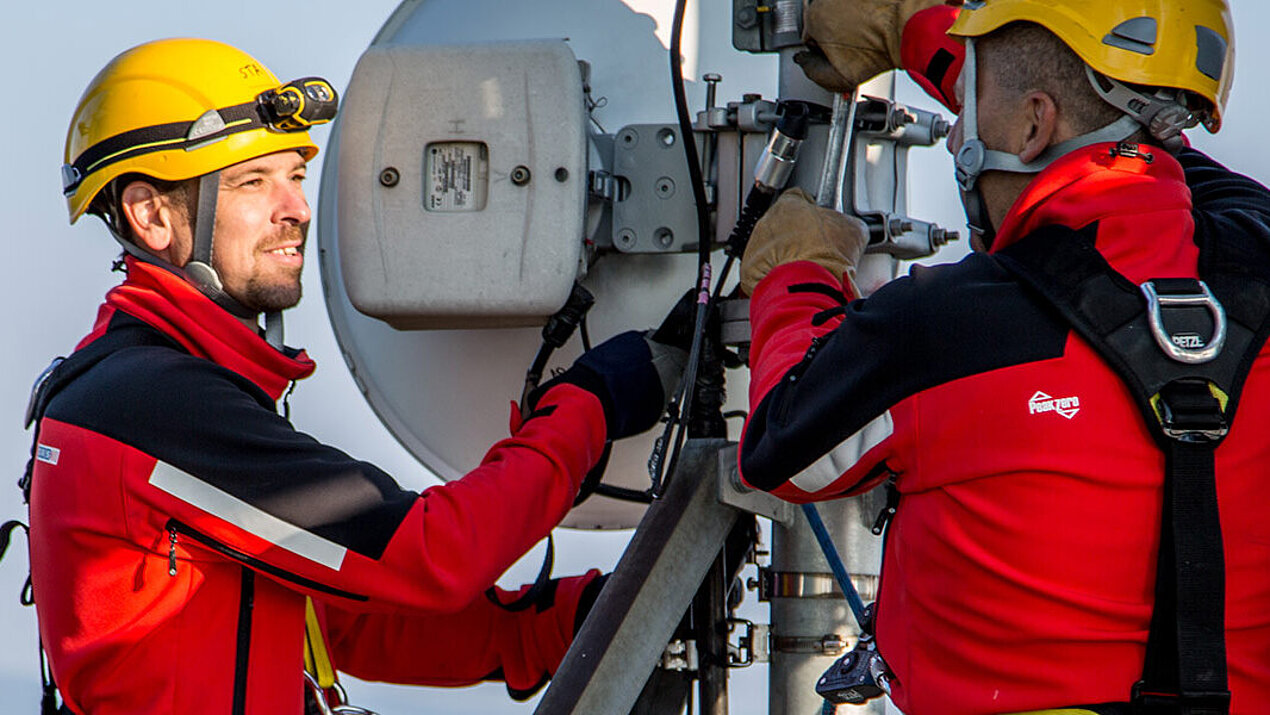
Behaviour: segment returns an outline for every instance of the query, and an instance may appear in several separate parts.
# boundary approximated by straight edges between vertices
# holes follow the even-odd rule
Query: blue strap
[[[840,588],[845,596],[859,626],[864,631],[865,625],[864,604],[853,584],[833,543],[830,535],[814,504],[803,504],[802,508],[811,526],[813,532]]]

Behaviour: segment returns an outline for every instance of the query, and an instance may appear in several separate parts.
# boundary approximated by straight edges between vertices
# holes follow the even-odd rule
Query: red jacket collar
[[[120,310],[145,322],[176,341],[193,355],[210,360],[248,378],[275,400],[279,399],[291,381],[309,376],[316,369],[313,361],[301,350],[291,358],[269,345],[262,337],[213,302],[184,280],[163,269],[137,260],[129,256],[126,260],[128,278],[123,283],[108,292],[93,333],[81,343],[81,347],[102,332],[114,310]]]
[[[1113,144],[1103,143],[1080,149],[1062,157],[1036,176],[1014,203],[1003,222],[994,241],[992,251],[1000,250],[1045,225],[1060,225],[1078,229],[1109,217],[1135,213],[1160,212],[1182,212],[1188,221],[1192,206],[1190,193],[1180,164],[1164,150],[1144,146],[1152,157],[1152,161],[1111,155]],[[1193,225],[1179,226],[1188,236]]]

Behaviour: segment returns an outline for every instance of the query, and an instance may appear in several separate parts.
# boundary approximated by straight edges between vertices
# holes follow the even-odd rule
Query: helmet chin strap
[[[219,186],[219,170],[201,176],[199,183],[197,208],[193,218],[194,227],[193,248],[191,257],[184,267],[185,276],[205,295],[227,311],[239,318],[254,319],[258,314],[224,292],[222,281],[212,264],[213,242]]]
[[[138,247],[133,243],[122,238],[112,225],[111,232],[127,253],[143,261],[160,267],[184,278],[220,307],[236,317],[248,320],[256,320],[261,312],[247,307],[224,291],[223,284],[212,264],[213,242],[219,186],[219,170],[200,176],[196,214],[192,217],[194,232],[192,257],[182,269]],[[272,311],[265,314],[265,340],[276,349],[282,350],[284,333],[281,311]]]
[[[993,170],[1017,173],[1039,173],[1061,157],[1075,150],[1098,143],[1123,141],[1138,131],[1141,125],[1137,119],[1127,115],[1099,129],[1051,146],[1033,161],[1025,163],[1015,154],[988,149],[978,135],[977,108],[977,68],[975,42],[974,38],[967,38],[964,68],[964,98],[962,118],[963,143],[955,158],[956,177],[970,229],[980,234],[986,247],[991,247],[996,231],[988,214],[986,201],[977,182],[984,172]]]

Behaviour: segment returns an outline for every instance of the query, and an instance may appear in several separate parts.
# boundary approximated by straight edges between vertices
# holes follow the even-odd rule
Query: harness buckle
[[[1165,435],[1176,440],[1190,442],[1219,442],[1227,434],[1229,427],[1225,414],[1225,409],[1229,401],[1228,395],[1211,382],[1201,379],[1180,379],[1169,383],[1150,399],[1150,403]]]
[[[306,670],[303,671],[306,687],[311,695],[312,699],[321,715],[378,715],[373,711],[349,704],[347,696],[342,686],[337,681],[329,689],[321,687],[316,676]],[[332,697],[336,701],[333,706],[327,698]]]
[[[973,189],[979,177],[983,172],[987,161],[987,151],[986,146],[981,140],[973,139],[964,142],[955,158],[955,175],[960,188],[967,192]]]
[[[1217,357],[1225,343],[1227,328],[1226,314],[1221,304],[1203,281],[1191,279],[1153,279],[1142,283],[1140,287],[1148,302],[1148,317],[1153,336],[1157,344],[1166,355],[1175,361],[1187,364],[1200,364],[1208,362]],[[1165,324],[1163,314],[1165,309],[1183,309],[1197,307],[1207,308],[1214,327],[1211,335],[1205,342],[1199,334],[1192,332],[1171,333]]]

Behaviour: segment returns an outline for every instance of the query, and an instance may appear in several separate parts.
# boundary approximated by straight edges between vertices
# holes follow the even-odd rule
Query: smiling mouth
[[[300,256],[300,251],[298,246],[289,246],[270,250],[266,253],[282,256]]]

